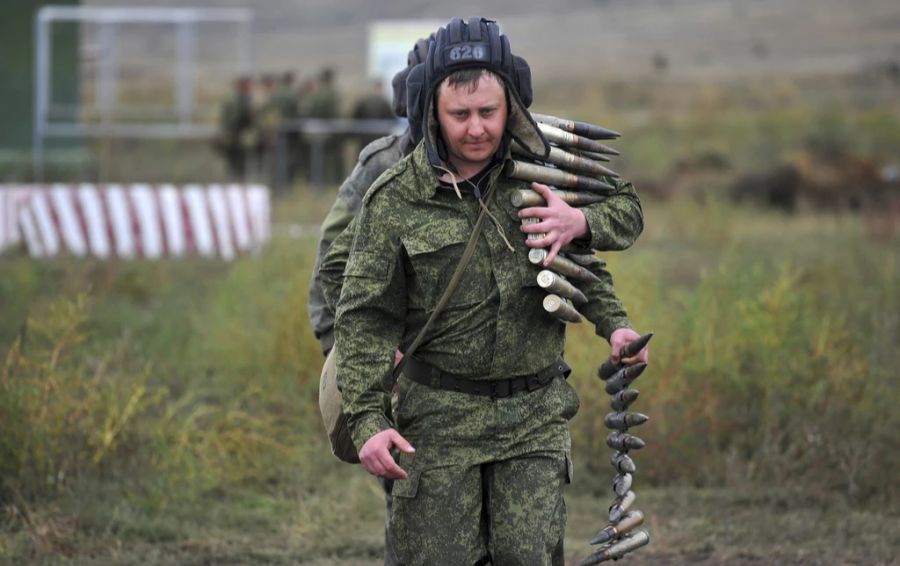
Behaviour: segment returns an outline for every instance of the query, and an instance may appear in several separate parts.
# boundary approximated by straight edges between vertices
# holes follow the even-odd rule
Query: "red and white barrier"
[[[7,216],[15,218],[19,237],[24,240],[31,257],[48,257],[63,253],[81,256],[136,258],[158,258],[196,255],[232,259],[239,253],[258,250],[271,238],[269,189],[256,185],[187,185],[183,186],[134,184],[128,185],[57,185],[48,186],[29,185],[16,187],[11,191],[18,197]],[[0,185],[0,195],[9,190]]]
[[[18,221],[18,217],[19,211],[22,205],[28,198],[30,191],[27,187],[16,185],[0,185],[0,253],[11,247],[18,245],[21,241],[21,233]]]

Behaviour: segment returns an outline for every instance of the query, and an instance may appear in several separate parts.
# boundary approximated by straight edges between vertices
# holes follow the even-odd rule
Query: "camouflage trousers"
[[[397,427],[417,449],[415,454],[399,453],[399,465],[408,472],[408,479],[394,482],[392,493],[393,504],[389,538],[401,566],[469,566],[490,564],[494,566],[547,566],[564,564],[563,547],[566,513],[563,491],[572,478],[567,421],[577,411],[578,397],[562,377],[541,390],[496,400],[437,390],[400,378]]]
[[[393,546],[393,542],[390,536],[392,509],[393,504],[392,489],[394,481],[390,479],[379,477],[378,480],[385,494],[386,519],[385,522],[385,543],[384,566],[400,566],[400,564]]]
[[[488,564],[495,566],[519,566],[564,565],[563,546],[566,512],[562,491],[568,477],[565,453],[547,453],[472,466],[450,466],[433,469],[419,475],[415,484],[401,482],[395,483],[390,539],[400,564],[408,566],[428,565],[465,566]]]

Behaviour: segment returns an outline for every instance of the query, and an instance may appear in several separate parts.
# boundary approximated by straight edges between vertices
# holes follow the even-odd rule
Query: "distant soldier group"
[[[242,181],[251,176],[271,181],[275,171],[279,136],[282,136],[285,181],[289,183],[301,173],[309,180],[310,166],[310,140],[295,128],[281,128],[285,123],[307,118],[334,119],[342,117],[341,97],[335,85],[333,68],[324,68],[315,76],[296,84],[294,72],[287,71],[280,75],[265,74],[257,78],[242,76],[234,81],[232,92],[222,101],[219,113],[219,129],[213,144],[225,161],[229,178]],[[395,116],[379,82],[373,84],[370,92],[361,97],[351,110],[350,117],[357,119],[393,119]],[[345,176],[343,154],[346,137],[331,135],[322,140],[323,156],[322,181],[337,183]],[[365,145],[371,139],[367,136],[358,138],[360,146]]]

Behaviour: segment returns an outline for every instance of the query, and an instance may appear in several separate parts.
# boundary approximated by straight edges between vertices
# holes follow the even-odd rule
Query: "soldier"
[[[319,73],[315,88],[308,98],[306,115],[310,118],[323,119],[335,119],[340,117],[341,104],[339,95],[334,85],[334,70],[327,66]],[[326,183],[338,183],[344,175],[342,150],[343,146],[343,136],[332,134],[325,137],[323,144],[322,180]]]
[[[260,79],[255,104],[255,120],[258,132],[258,136],[256,148],[257,172],[264,180],[271,175],[277,133],[281,118],[280,114],[281,110],[277,95],[278,81],[276,75],[269,73],[264,73]]]
[[[347,228],[360,209],[364,195],[378,176],[411,152],[421,137],[414,128],[407,128],[402,134],[385,136],[368,144],[360,153],[357,163],[350,175],[339,188],[337,198],[322,224],[321,236],[318,244],[316,266],[313,273],[308,304],[308,315],[316,336],[322,347],[323,355],[327,355],[333,346],[334,304],[340,288],[343,270],[343,261],[332,270],[334,274],[334,299],[330,305],[326,302],[323,290],[325,273],[321,272],[321,264],[326,252],[339,235],[346,233],[344,240],[339,246],[341,255],[336,250],[332,257],[342,257],[347,254],[352,243],[352,231],[347,232]],[[409,53],[407,67],[396,75],[393,81],[393,112],[400,117],[406,117],[406,77],[412,67],[424,61],[428,46],[428,39],[420,39]]]
[[[389,120],[395,118],[395,113],[385,97],[383,84],[380,79],[374,79],[370,85],[370,91],[360,98],[355,104],[351,113],[352,118],[358,120]],[[364,147],[379,137],[368,134],[359,135],[359,143],[360,147]]]
[[[411,154],[380,176],[366,194],[346,266],[337,309],[337,373],[352,436],[364,468],[374,475],[394,480],[391,538],[401,564],[561,564],[565,515],[561,486],[571,479],[567,420],[577,412],[578,397],[563,378],[568,368],[561,358],[565,326],[542,311],[543,294],[525,258],[528,248],[517,234],[519,213],[502,195],[528,185],[501,176],[512,137],[540,156],[550,148],[526,110],[531,100],[530,70],[524,60],[511,56],[508,41],[492,21],[474,18],[467,23],[457,19],[439,31],[424,63],[413,68],[407,81],[411,128],[421,123],[423,140]],[[589,301],[582,310],[616,351],[636,337],[606,273],[583,288]],[[385,413],[384,400],[398,343],[406,353],[436,305],[472,234],[473,253],[459,285],[414,356],[405,356],[394,419]],[[479,231],[484,209],[494,228]],[[400,450],[398,462],[391,455],[391,448]],[[333,245],[323,263],[327,265],[335,249]]]
[[[403,156],[409,154],[421,138],[421,123],[415,123],[402,134],[386,136],[371,143],[360,153],[359,160],[351,175],[340,187],[337,198],[322,226],[322,234],[318,245],[316,267],[310,287],[308,314],[316,336],[320,341],[323,355],[327,355],[334,344],[334,306],[339,294],[346,257],[349,253],[354,232],[350,223],[358,213],[365,193],[374,180]],[[552,243],[562,245],[577,237],[583,237],[602,249],[616,249],[630,246],[642,229],[640,205],[632,185],[622,182],[620,191],[599,205],[574,211],[556,199],[556,208],[542,207],[530,209],[546,219],[539,227],[551,232]],[[397,74],[392,81],[393,95],[393,111],[397,116],[406,117],[406,79],[410,68],[424,61],[429,41],[421,38],[409,53],[407,68]],[[554,227],[565,224],[566,214],[572,212],[587,217],[588,231],[595,235],[587,239],[584,230],[572,232]],[[393,480],[380,478],[386,492],[387,522],[389,527],[391,502],[390,491]],[[386,537],[385,565],[398,564],[390,540]],[[330,263],[323,266],[322,261],[331,246]],[[323,289],[330,291],[327,303]]]
[[[316,88],[316,81],[314,77],[306,77],[300,83],[298,90],[298,119],[305,119],[310,117],[310,102],[313,94]],[[306,136],[298,132],[297,142],[297,171],[302,171],[307,182],[311,180],[310,171],[310,157],[311,147],[309,141]]]
[[[294,85],[294,72],[287,71],[283,73],[279,79],[278,84],[271,98],[271,105],[277,111],[278,123],[274,133],[275,137],[273,142],[277,148],[278,135],[284,135],[285,158],[287,161],[285,169],[287,174],[286,182],[291,183],[299,167],[299,154],[300,150],[299,139],[299,132],[291,130],[283,133],[279,132],[283,123],[298,119],[299,115],[299,97]]]
[[[251,138],[253,134],[253,115],[251,98],[252,82],[248,77],[241,77],[235,80],[231,95],[222,102],[219,119],[219,132],[216,139],[216,147],[224,156],[230,178],[242,181],[245,180],[247,156],[254,142]]]
[[[356,165],[350,175],[340,186],[337,198],[323,223],[321,235],[317,250],[316,268],[313,273],[308,303],[308,313],[314,332],[322,347],[323,355],[327,356],[334,344],[334,299],[330,304],[326,303],[323,288],[323,278],[319,268],[326,251],[340,238],[336,247],[349,253],[353,231],[347,227],[359,212],[364,194],[379,175],[398,162],[403,155],[409,154],[418,140],[408,128],[402,134],[385,136],[370,143],[361,151]],[[420,39],[408,55],[408,65],[394,77],[393,113],[402,117],[406,117],[406,77],[410,69],[423,61],[427,52],[428,39]],[[391,491],[393,480],[379,477],[386,499],[385,566],[394,566],[399,564],[388,536],[391,512]],[[340,273],[336,278],[340,287]]]

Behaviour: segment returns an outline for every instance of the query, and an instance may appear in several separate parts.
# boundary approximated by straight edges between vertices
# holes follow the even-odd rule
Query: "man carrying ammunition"
[[[533,269],[525,259],[528,249],[519,235],[519,212],[509,203],[508,192],[529,186],[501,175],[512,138],[536,155],[547,155],[547,143],[526,110],[531,100],[530,72],[525,61],[513,55],[495,23],[474,17],[467,23],[457,19],[438,32],[424,63],[413,69],[407,82],[411,124],[422,123],[423,143],[377,180],[364,197],[336,311],[337,373],[352,436],[364,468],[375,476],[395,479],[391,535],[401,564],[561,564],[565,512],[561,487],[571,479],[567,420],[577,412],[578,397],[563,377],[569,369],[561,358],[566,326],[543,311]],[[606,276],[581,286],[589,301],[581,310],[615,349],[636,338]],[[393,423],[384,410],[397,344],[406,353]],[[449,280],[459,280],[454,291],[440,300]],[[430,324],[425,321],[437,310],[441,313]],[[425,341],[416,339],[426,325]],[[390,453],[399,448],[398,462]]]
[[[355,224],[350,224],[361,208],[363,198],[373,181],[402,157],[410,153],[422,137],[420,120],[415,121],[403,134],[385,136],[367,145],[360,153],[357,165],[339,189],[337,198],[323,223],[308,301],[308,316],[324,355],[328,355],[334,344],[334,311],[342,283],[344,270],[352,245]],[[542,219],[539,224],[526,226],[533,232],[545,232],[547,237],[527,241],[530,246],[546,245],[552,247],[554,256],[559,248],[574,240],[601,250],[624,249],[631,245],[642,229],[642,217],[639,199],[630,183],[620,182],[616,192],[604,201],[581,209],[574,209],[557,197],[544,184],[535,187],[548,199],[547,205],[532,207],[519,214]],[[411,68],[425,61],[430,39],[420,39],[409,53],[407,67],[393,78],[393,112],[400,117],[407,117],[406,98],[406,79]],[[387,526],[390,524],[392,479],[379,478],[386,492]],[[390,566],[398,563],[394,555],[390,539],[386,537],[385,565]],[[326,364],[325,371],[333,371],[333,365]],[[323,263],[327,251],[329,262]]]

